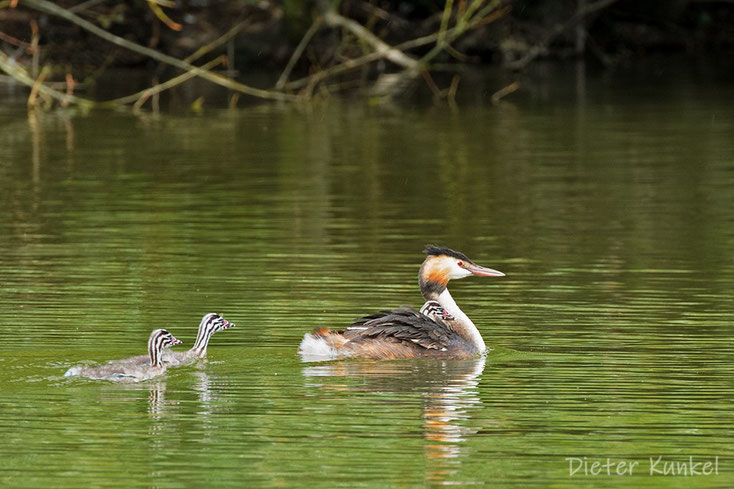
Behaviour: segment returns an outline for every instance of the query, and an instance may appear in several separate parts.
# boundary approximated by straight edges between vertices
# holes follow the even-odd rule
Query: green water
[[[443,484],[506,487],[730,487],[734,486],[734,205],[734,85],[704,79],[596,78],[580,88],[571,76],[549,85],[529,85],[507,105],[487,106],[479,89],[458,110],[432,105],[391,109],[332,101],[306,109],[267,106],[233,111],[210,110],[204,116],[44,113],[26,114],[21,98],[0,108],[0,487],[412,487]],[[460,249],[480,264],[504,271],[505,279],[473,278],[450,283],[453,296],[478,326],[493,351],[476,361],[427,361],[302,363],[295,351],[303,334],[319,326],[340,327],[362,314],[391,306],[422,304],[416,281],[423,245],[433,242]],[[66,368],[144,353],[149,331],[164,326],[191,347],[201,315],[218,311],[238,326],[213,337],[206,364],[172,370],[157,380],[131,385],[63,378]],[[718,474],[694,477],[650,475],[650,456],[665,461],[718,461]],[[631,476],[570,474],[569,458],[639,462]]]

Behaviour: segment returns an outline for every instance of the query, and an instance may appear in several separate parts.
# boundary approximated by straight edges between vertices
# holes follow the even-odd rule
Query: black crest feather
[[[462,253],[451,249],[446,247],[442,247],[431,244],[427,244],[424,250],[424,253],[430,256],[441,256],[443,255],[453,257],[457,259],[473,263],[472,260]]]

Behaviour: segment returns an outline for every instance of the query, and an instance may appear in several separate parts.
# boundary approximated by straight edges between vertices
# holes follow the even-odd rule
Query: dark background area
[[[620,0],[584,16],[580,28],[585,38],[581,50],[576,45],[577,29],[573,17],[582,9],[591,7],[597,2],[505,0],[501,5],[510,9],[496,21],[471,32],[456,43],[455,48],[468,57],[461,62],[476,64],[504,64],[522,56],[532,46],[548,43],[543,57],[562,58],[578,55],[580,50],[591,60],[612,66],[654,52],[705,54],[717,51],[731,51],[734,46],[734,3],[727,1],[675,0]],[[277,69],[286,62],[320,7],[316,1],[291,0],[271,1],[233,0],[225,1],[185,0],[176,2],[175,8],[163,9],[171,20],[181,25],[181,31],[174,31],[158,20],[146,2],[101,1],[97,2],[62,1],[56,3],[124,38],[178,57],[185,57],[198,47],[219,37],[237,22],[247,19],[250,25],[233,43],[237,65],[258,69]],[[12,45],[6,36],[29,43],[32,37],[32,22],[37,22],[42,50],[42,61],[71,68],[78,74],[95,72],[103,67],[144,67],[155,63],[146,58],[101,41],[95,36],[63,19],[53,17],[25,7],[21,1],[17,8],[0,8],[0,30],[5,36],[1,43],[5,52],[21,56],[22,47]],[[437,30],[445,2],[440,0],[395,1],[386,0],[343,0],[339,6],[340,13],[362,24],[388,43],[396,44]],[[298,68],[303,69],[331,53],[342,41],[339,32],[325,31],[318,34]],[[555,28],[569,22],[573,24],[557,35],[552,35]],[[450,56],[444,55],[440,61],[455,62]]]

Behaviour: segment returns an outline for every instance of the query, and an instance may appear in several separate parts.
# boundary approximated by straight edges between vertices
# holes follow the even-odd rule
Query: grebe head
[[[499,271],[481,266],[476,264],[464,254],[445,247],[441,247],[434,245],[427,245],[424,252],[428,255],[421,266],[419,274],[419,282],[422,294],[428,300],[435,300],[446,288],[449,280],[462,278],[472,275],[499,277],[506,275]]]
[[[174,337],[171,333],[164,329],[157,329],[152,332],[149,338],[149,349],[160,351],[164,348],[181,344],[182,342]]]
[[[199,327],[200,331],[206,330],[215,333],[227,329],[235,327],[235,323],[230,323],[218,314],[214,313],[208,313],[203,317]]]
[[[164,329],[156,329],[150,335],[148,343],[148,353],[150,360],[150,365],[153,367],[160,367],[161,363],[160,356],[163,349],[168,347],[177,345],[183,343],[174,337],[171,333]]]

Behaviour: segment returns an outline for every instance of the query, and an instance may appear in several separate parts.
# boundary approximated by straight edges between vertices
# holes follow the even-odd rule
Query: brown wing
[[[431,350],[446,351],[458,337],[445,321],[435,320],[410,307],[402,307],[397,309],[381,312],[360,318],[341,333],[348,341],[358,343],[364,341],[385,340],[398,343],[403,343]]]

